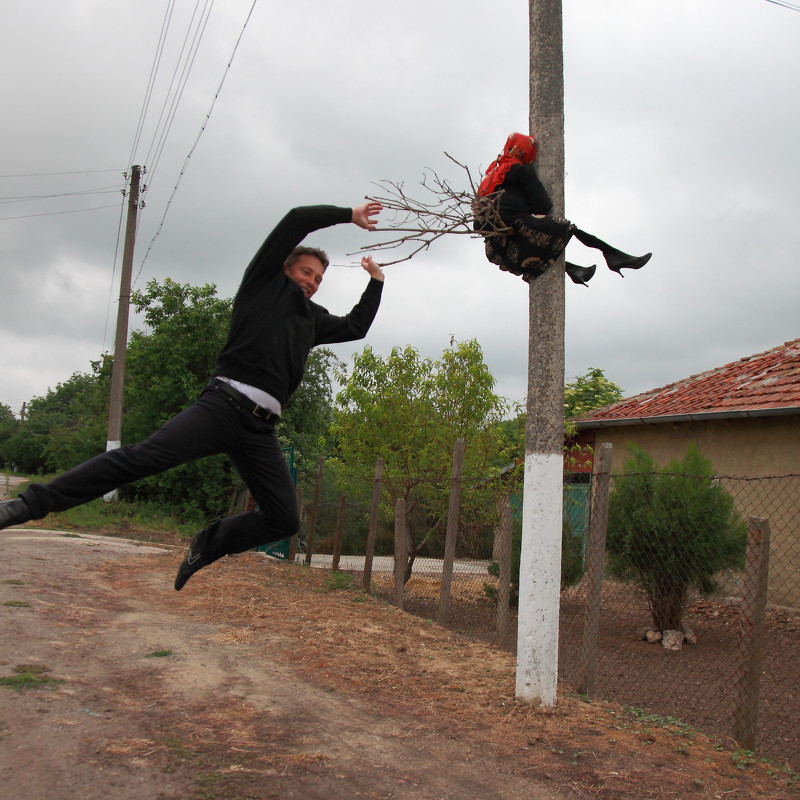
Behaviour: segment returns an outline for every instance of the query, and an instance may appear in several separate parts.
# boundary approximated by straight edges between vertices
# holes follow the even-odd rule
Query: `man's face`
[[[322,263],[319,259],[312,255],[302,253],[290,267],[284,267],[285,274],[299,285],[307,298],[312,297],[316,292],[322,281],[324,273],[324,268]]]

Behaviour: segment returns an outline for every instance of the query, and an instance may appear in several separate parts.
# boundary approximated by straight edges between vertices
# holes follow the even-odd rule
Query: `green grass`
[[[22,580],[14,579],[7,579],[2,581],[3,584],[10,585],[14,585],[21,586],[25,584]]]
[[[61,679],[55,679],[45,674],[50,668],[40,664],[20,664],[13,668],[14,676],[0,677],[0,686],[6,686],[17,692],[38,689],[51,689],[65,681]]]
[[[30,607],[30,605],[27,601],[17,600],[8,600],[3,603],[4,606],[11,607]]]
[[[353,588],[353,576],[349,574],[340,572],[332,572],[325,578],[324,588],[329,591],[344,590],[348,590]]]
[[[169,650],[158,650],[150,653],[145,656],[145,658],[162,658],[167,657],[173,654],[173,651]]]
[[[122,501],[107,503],[101,498],[87,504],[49,515],[43,524],[48,528],[96,532],[141,539],[145,541],[163,541],[170,542],[191,537],[197,529],[205,526],[205,521],[200,518],[175,515],[174,509],[150,503],[141,503]],[[46,482],[53,476],[31,476],[30,481]],[[73,537],[79,534],[70,532],[61,535]],[[25,483],[17,488],[24,491]]]
[[[658,714],[650,714],[639,708],[631,706],[623,706],[623,709],[627,715],[642,722],[650,723],[663,729],[674,735],[683,737],[692,740],[696,733],[694,729],[686,723],[679,719],[669,716],[665,716]]]
[[[188,522],[179,520],[175,515],[159,507],[149,504],[130,503],[123,501],[107,503],[101,499],[48,517],[54,526],[75,528],[83,530],[99,531],[118,535],[129,536],[135,534],[145,534],[156,539],[166,536],[185,538],[191,536],[198,528],[203,526],[203,521],[193,520]]]

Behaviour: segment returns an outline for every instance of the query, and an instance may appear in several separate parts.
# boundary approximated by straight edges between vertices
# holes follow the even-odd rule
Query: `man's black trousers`
[[[62,511],[90,501],[126,484],[202,457],[222,453],[228,456],[252,494],[259,509],[216,521],[203,530],[203,549],[209,558],[215,559],[227,554],[243,552],[257,546],[289,537],[299,531],[299,518],[294,487],[284,455],[274,430],[274,424],[262,420],[233,405],[215,389],[207,388],[193,405],[173,418],[143,442],[103,453],[66,472],[46,485],[33,484],[22,495],[36,520],[51,512]]]

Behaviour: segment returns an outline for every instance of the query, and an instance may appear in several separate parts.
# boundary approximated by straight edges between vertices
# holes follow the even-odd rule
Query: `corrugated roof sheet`
[[[744,358],[726,365],[626,399],[597,410],[580,418],[580,422],[635,419],[693,414],[758,411],[800,408],[800,338],[765,352]]]

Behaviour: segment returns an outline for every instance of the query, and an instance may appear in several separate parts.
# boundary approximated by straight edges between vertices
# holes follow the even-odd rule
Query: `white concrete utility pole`
[[[556,703],[563,498],[564,286],[564,256],[552,268],[529,285],[529,362],[520,580],[516,696],[521,699],[550,706]],[[564,216],[564,124],[562,14],[561,0],[530,0],[530,90],[529,125],[538,142],[539,175],[553,200],[555,216]]]

